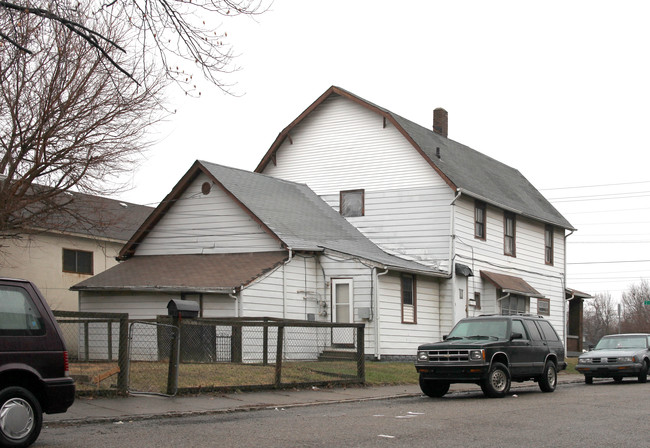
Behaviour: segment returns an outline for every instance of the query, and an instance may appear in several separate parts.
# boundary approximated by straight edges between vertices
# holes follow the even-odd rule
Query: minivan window
[[[537,322],[541,329],[545,340],[549,340],[554,341],[559,339],[557,335],[550,324],[546,321],[541,320]]]
[[[45,333],[43,322],[41,317],[32,300],[25,290],[19,287],[7,286],[0,286],[0,335],[6,336],[41,335]]]

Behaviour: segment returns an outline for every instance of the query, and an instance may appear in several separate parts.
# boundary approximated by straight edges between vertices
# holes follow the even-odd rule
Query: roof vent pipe
[[[436,147],[436,155],[439,160],[441,157],[441,152],[439,147]]]
[[[442,108],[435,108],[433,114],[433,131],[438,134],[444,136],[442,137],[447,137],[448,133],[448,114],[446,110]]]

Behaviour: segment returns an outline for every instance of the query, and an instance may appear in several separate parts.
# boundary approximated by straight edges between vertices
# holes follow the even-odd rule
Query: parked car
[[[585,383],[592,384],[594,378],[612,378],[617,382],[621,382],[624,377],[637,377],[639,383],[646,383],[650,366],[650,334],[638,333],[636,334],[620,334],[603,336],[593,350],[579,356],[576,369],[585,375]]]
[[[451,383],[477,383],[487,397],[503,397],[508,393],[512,381],[522,382],[528,380],[536,381],[543,392],[553,392],[557,384],[557,372],[566,368],[564,345],[550,323],[541,317],[524,315],[503,316],[491,315],[462,319],[441,342],[422,345],[418,348],[415,366],[419,374],[419,384],[423,393],[431,397],[440,397],[446,395]]]
[[[0,447],[27,447],[37,439],[41,430],[43,413],[63,413],[73,404],[75,394],[75,384],[68,371],[68,356],[61,331],[47,303],[34,284],[28,281],[0,278]]]

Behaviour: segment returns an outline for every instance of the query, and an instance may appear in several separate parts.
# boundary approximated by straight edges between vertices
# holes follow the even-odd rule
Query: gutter
[[[375,275],[376,285],[375,292],[375,296],[373,299],[375,302],[376,317],[373,313],[375,336],[375,357],[378,361],[381,360],[381,353],[380,330],[379,305],[379,276],[385,275],[390,271],[387,269],[381,273],[377,273],[377,269],[373,268]]]
[[[570,229],[570,233],[564,236],[564,263],[563,276],[562,295],[562,299],[563,308],[562,306],[563,322],[563,339],[565,350],[567,346],[567,322],[566,303],[567,301],[565,296],[566,294],[567,283],[566,279],[567,267],[567,241],[568,237],[572,235],[575,231],[575,229]],[[573,293],[572,298],[576,295]]]

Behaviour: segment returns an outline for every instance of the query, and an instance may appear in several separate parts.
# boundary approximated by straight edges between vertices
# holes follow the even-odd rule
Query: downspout
[[[230,292],[228,295],[235,300],[235,317],[239,318],[241,314],[241,309],[240,311],[241,303],[241,302],[235,294],[236,290],[233,290],[231,294]]]
[[[373,268],[376,285],[375,292],[375,296],[373,299],[375,303],[374,306],[373,317],[374,321],[375,341],[375,352],[374,354],[377,361],[381,360],[381,353],[380,330],[379,295],[379,276],[385,275],[390,271],[387,269],[381,273],[377,273],[376,268]]]
[[[567,330],[566,301],[565,295],[566,283],[567,261],[567,241],[568,237],[572,235],[576,230],[571,230],[569,234],[564,236],[564,266],[562,279],[563,283],[562,287],[563,311],[563,336],[565,349],[567,346]],[[583,341],[579,341],[580,345]]]
[[[283,285],[282,306],[283,312],[282,314],[284,319],[286,319],[287,297],[286,270],[287,264],[291,262],[293,257],[293,253],[291,247],[288,247],[289,257],[287,261],[283,265]]]
[[[456,320],[456,307],[455,303],[456,279],[453,266],[455,255],[455,209],[454,211],[455,204],[462,194],[462,190],[459,188],[456,195],[450,205],[450,235],[449,258],[449,278],[451,278],[451,297],[450,297],[452,308],[452,324],[455,324]],[[439,312],[439,329],[442,329],[442,320]]]

